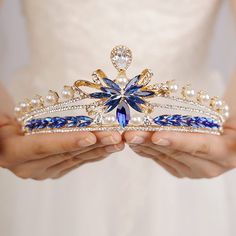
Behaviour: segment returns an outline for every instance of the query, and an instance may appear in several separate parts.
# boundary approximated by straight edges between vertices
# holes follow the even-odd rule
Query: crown
[[[21,123],[23,131],[27,134],[63,132],[86,130],[92,131],[109,130],[135,130],[154,131],[163,130],[219,134],[223,132],[223,124],[228,115],[228,105],[217,97],[211,97],[204,91],[195,92],[191,85],[186,85],[180,88],[173,80],[162,83],[157,83],[153,78],[153,74],[150,69],[145,69],[139,74],[131,78],[125,74],[132,61],[132,53],[130,49],[124,46],[120,45],[113,48],[110,55],[111,62],[118,72],[116,78],[112,80],[108,78],[104,72],[99,69],[92,73],[92,81],[84,80],[76,80],[72,86],[64,86],[60,96],[57,92],[50,90],[45,97],[37,95],[31,99],[26,99],[15,107],[15,111],[18,121]]]

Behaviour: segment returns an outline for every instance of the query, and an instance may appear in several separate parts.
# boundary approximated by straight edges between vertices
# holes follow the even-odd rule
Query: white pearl
[[[223,116],[226,118],[230,117],[229,116],[229,112],[224,112]]]
[[[195,91],[194,90],[189,88],[190,89],[186,89],[185,93],[187,97],[192,98],[190,97],[194,97],[195,93]]]
[[[30,102],[31,106],[36,108],[42,105],[42,101],[43,102],[41,97],[39,96],[34,97],[33,100],[32,98]]]
[[[228,105],[224,105],[223,107],[222,105],[222,112],[228,112],[229,110],[229,106]]]
[[[214,105],[215,109],[220,109],[222,107],[223,103],[222,101],[218,99],[218,100],[215,101]]]
[[[120,76],[116,78],[116,83],[122,88],[124,88],[128,82],[128,81],[127,77],[123,76]]]
[[[111,124],[115,122],[116,120],[115,116],[106,116],[105,118],[105,122],[109,124]]]
[[[203,92],[199,92],[198,94],[198,98],[197,98],[199,102],[203,103],[207,103],[210,99],[210,97],[207,93]]]
[[[19,115],[22,111],[20,106],[16,106],[14,109],[14,112],[17,114],[15,115]]]
[[[58,102],[59,97],[58,97],[57,93],[53,91],[49,91],[48,95],[46,97],[46,101],[48,104],[52,104],[52,105]]]
[[[167,84],[170,92],[177,92],[178,90],[178,85],[173,81],[168,81]]]
[[[29,111],[29,107],[30,107],[28,102],[25,101],[20,103],[20,107],[22,112],[25,112]]]
[[[62,91],[62,97],[65,99],[69,99],[73,98],[74,94],[74,92],[72,88],[68,86],[65,86],[63,90]]]
[[[131,120],[132,124],[136,124],[137,125],[142,123],[143,122],[143,118],[139,116],[133,115],[135,116],[132,116]]]

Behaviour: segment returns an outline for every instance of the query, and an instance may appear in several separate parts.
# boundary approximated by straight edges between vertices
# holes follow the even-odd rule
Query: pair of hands
[[[112,153],[122,151],[126,142],[130,148],[140,156],[149,158],[153,160],[171,174],[177,177],[202,178],[208,178],[215,177],[227,171],[236,167],[236,126],[235,122],[229,120],[225,125],[223,135],[219,136],[203,134],[180,133],[174,132],[152,132],[128,131],[122,134],[118,132],[77,132],[54,134],[41,134],[29,136],[23,136],[16,121],[9,117],[2,115],[0,117],[0,166],[8,169],[21,178],[31,178],[37,180],[41,180],[49,178],[58,178],[63,176],[82,165],[87,163],[101,160],[107,157]]]

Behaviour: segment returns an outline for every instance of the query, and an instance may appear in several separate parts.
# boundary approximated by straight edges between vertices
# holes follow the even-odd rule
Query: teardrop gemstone
[[[125,101],[121,101],[117,108],[116,115],[116,117],[121,127],[124,128],[127,126],[130,120],[130,111],[129,107]]]

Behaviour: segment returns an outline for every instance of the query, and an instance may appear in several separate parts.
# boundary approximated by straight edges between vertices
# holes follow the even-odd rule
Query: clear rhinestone
[[[112,50],[111,55],[111,60],[115,68],[119,70],[126,70],[129,66],[131,64],[132,58],[132,53],[130,49],[124,46],[117,46]]]

